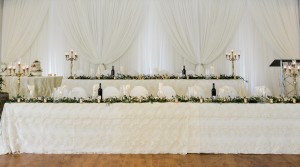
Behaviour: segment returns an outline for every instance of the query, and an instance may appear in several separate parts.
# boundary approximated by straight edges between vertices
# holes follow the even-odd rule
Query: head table
[[[173,87],[177,95],[186,95],[187,93],[188,87],[196,85],[200,86],[204,90],[207,97],[211,97],[211,89],[214,82],[217,90],[223,86],[230,86],[234,88],[237,92],[239,96],[247,96],[246,90],[246,86],[245,81],[240,79],[236,80],[230,79],[231,80],[219,79],[212,80],[200,79],[202,80],[196,79],[166,79],[164,80],[160,79],[138,80],[94,80],[74,79],[76,80],[70,79],[63,79],[62,84],[66,86],[71,89],[77,87],[82,87],[90,97],[92,95],[93,85],[101,83],[103,88],[105,88],[108,86],[113,86],[119,89],[123,85],[129,84],[132,88],[135,86],[143,86],[149,91],[149,95],[151,94],[156,96],[159,89],[159,83],[163,83],[164,85]]]
[[[199,153],[236,153],[259,154],[300,154],[300,104],[238,104],[188,103],[137,103],[127,104],[123,103],[107,104],[101,103],[85,104],[47,103],[6,103],[1,121],[2,129],[2,135],[0,141],[0,150],[2,154],[9,153],[29,153],[62,154],[97,153],[146,154],[169,153],[176,154]]]

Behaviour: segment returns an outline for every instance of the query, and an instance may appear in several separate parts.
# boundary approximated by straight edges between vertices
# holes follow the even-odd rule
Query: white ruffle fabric
[[[103,91],[103,97],[104,99],[112,97],[117,97],[118,99],[121,95],[121,92],[116,88],[112,86],[110,86],[106,87]]]
[[[62,85],[66,85],[70,88],[76,87],[80,87],[84,88],[88,95],[88,96],[92,96],[92,89],[94,84],[102,83],[102,87],[103,89],[108,86],[113,86],[119,89],[123,85],[130,85],[132,89],[135,86],[143,86],[149,91],[149,95],[157,95],[159,88],[159,84],[171,86],[175,90],[176,94],[181,96],[186,94],[188,90],[188,87],[194,86],[196,85],[202,88],[205,92],[203,97],[211,97],[212,84],[215,83],[217,91],[223,86],[230,86],[234,88],[237,92],[239,96],[247,96],[246,92],[245,83],[243,80],[191,80],[193,79],[187,80],[176,79],[164,80],[81,80],[63,79]]]
[[[189,103],[144,103],[126,104],[120,103],[108,105],[104,104],[39,104],[17,103],[13,104],[7,103],[4,108],[1,121],[2,127],[2,140],[1,153],[30,153],[61,154],[100,153],[145,154],[171,153],[175,154],[198,153],[234,153],[257,154],[300,154],[300,104],[211,104]]]
[[[54,89],[60,87],[62,82],[63,77],[62,76],[58,76],[56,77],[21,77],[20,83],[21,85],[20,94],[23,96],[28,97],[30,96],[30,92],[28,89],[28,85],[34,85],[33,95],[37,97],[46,96],[50,96]],[[17,89],[18,77],[3,77],[4,83],[6,85],[2,88],[4,88],[4,92],[8,92],[10,97],[18,96],[17,95]]]

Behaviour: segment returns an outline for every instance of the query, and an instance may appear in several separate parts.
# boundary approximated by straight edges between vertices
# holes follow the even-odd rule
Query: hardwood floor
[[[227,155],[219,154],[215,155],[209,154],[199,154],[177,155],[101,155],[97,154],[93,155],[48,155],[26,154],[20,154],[18,155],[4,155],[0,156],[0,167],[61,167],[65,166],[76,167],[92,167],[96,166],[111,167],[119,167],[117,166],[126,167],[199,167],[213,167],[217,166],[240,167],[283,167],[287,166],[296,167],[300,167],[300,155]]]

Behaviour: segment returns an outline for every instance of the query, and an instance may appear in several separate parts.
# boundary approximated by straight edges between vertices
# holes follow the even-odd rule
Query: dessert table
[[[103,88],[109,86],[113,86],[119,89],[123,85],[129,84],[132,88],[135,86],[144,86],[149,92],[149,94],[156,95],[158,91],[159,83],[173,87],[175,91],[178,95],[186,95],[188,87],[196,85],[200,86],[204,90],[207,97],[210,97],[211,95],[212,84],[215,83],[217,90],[223,86],[230,86],[234,88],[240,96],[246,96],[246,89],[245,82],[242,80],[203,80],[205,79],[200,80],[188,79],[190,80],[184,79],[177,79],[155,80],[84,80],[78,79],[74,80],[70,79],[63,79],[62,84],[66,86],[71,89],[75,87],[82,87],[90,97],[92,95],[92,91],[93,85],[101,83]]]
[[[21,77],[21,82],[20,80],[21,85],[20,90],[20,95],[23,96],[27,97],[29,96],[29,92],[28,85],[34,85],[34,96],[50,96],[54,88],[56,88],[60,86],[62,82],[63,77],[61,76],[50,76],[48,77]],[[18,95],[17,94],[18,77],[14,76],[5,76],[4,78],[3,76],[4,84],[3,91],[9,93],[10,98]]]
[[[137,103],[127,104],[123,103],[109,104],[94,104],[38,103],[6,103],[4,109],[1,122],[2,128],[2,136],[0,150],[1,154],[12,153],[78,154],[84,153],[145,154],[171,153],[176,154],[199,153],[221,153],[268,154],[300,154],[300,104],[238,104],[188,103]]]

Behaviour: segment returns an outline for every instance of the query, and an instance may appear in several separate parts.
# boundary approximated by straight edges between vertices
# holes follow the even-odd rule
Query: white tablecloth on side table
[[[45,96],[50,96],[54,88],[61,86],[62,81],[63,77],[62,76],[58,76],[54,77],[21,77],[21,86],[20,93],[22,97],[24,95],[26,98],[29,94],[29,91],[27,87],[29,85],[35,85],[34,96],[38,97]],[[10,97],[17,96],[17,89],[18,81],[18,77],[3,77],[5,86],[4,87],[4,92],[8,92]]]
[[[246,92],[245,83],[243,80],[191,80],[193,79],[188,80],[184,79],[184,80],[180,79],[180,80],[176,79],[158,80],[81,80],[63,79],[62,84],[63,85],[65,85],[71,89],[72,88],[76,87],[80,87],[84,88],[88,95],[91,96],[92,94],[92,89],[94,84],[97,84],[102,83],[102,87],[104,88],[108,86],[113,86],[119,89],[121,87],[120,86],[128,84],[131,85],[131,89],[135,86],[144,86],[149,92],[151,94],[156,96],[158,91],[159,83],[163,83],[165,85],[172,86],[178,95],[186,95],[187,93],[188,87],[192,86],[197,85],[203,88],[207,97],[210,97],[211,95],[212,84],[215,83],[216,87],[217,90],[223,86],[231,86],[236,89],[238,95],[242,96],[246,96]]]
[[[103,104],[34,104],[19,103],[15,104],[5,104],[2,120],[2,137],[3,146],[2,153],[18,152],[25,153],[119,153],[127,154],[151,153],[178,153],[182,154],[191,153],[236,153],[259,154],[300,154],[300,105],[286,104],[213,104],[185,103],[124,104],[120,103],[111,105]]]

